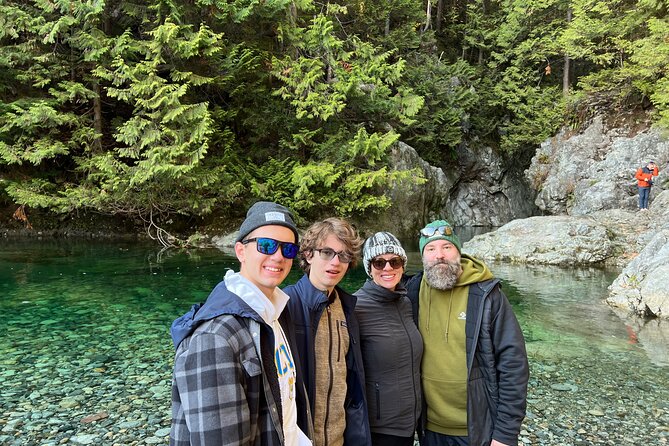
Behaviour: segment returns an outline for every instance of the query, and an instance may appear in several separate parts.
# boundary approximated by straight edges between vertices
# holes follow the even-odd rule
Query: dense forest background
[[[654,0],[628,1],[598,0],[343,0],[324,3],[310,0],[144,0],[0,0],[0,203],[28,225],[31,213],[40,210],[67,217],[83,212],[125,217],[161,228],[225,215],[240,216],[257,198],[276,200],[293,209],[302,222],[332,213],[343,216],[372,214],[391,205],[385,192],[399,182],[421,182],[415,171],[394,171],[387,166],[387,152],[399,139],[414,147],[425,160],[447,169],[452,167],[458,144],[487,145],[511,158],[531,150],[565,124],[576,129],[601,109],[612,115],[651,110],[658,126],[669,124],[669,25],[666,2]]]

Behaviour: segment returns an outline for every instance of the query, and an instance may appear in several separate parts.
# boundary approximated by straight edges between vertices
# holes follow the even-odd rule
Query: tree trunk
[[[427,31],[430,27],[431,23],[431,0],[427,0],[426,13],[426,18],[425,25],[423,31],[423,32]]]
[[[95,93],[95,96],[93,100],[94,118],[94,129],[96,134],[95,147],[99,152],[102,152],[102,109],[101,92],[99,84],[96,80],[93,83],[93,89]]]
[[[570,57],[566,54],[564,56],[563,79],[563,96],[567,97],[569,93],[570,79]],[[571,22],[572,18],[572,11],[570,7],[567,11],[567,23]]]
[[[436,21],[436,31],[439,32],[441,31],[442,21],[443,23],[443,6],[444,0],[438,0],[437,6]]]

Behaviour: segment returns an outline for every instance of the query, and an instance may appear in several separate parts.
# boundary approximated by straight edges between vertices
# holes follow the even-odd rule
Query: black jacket
[[[360,327],[360,339],[365,372],[368,409],[371,431],[375,433],[405,437],[414,435],[421,411],[422,401],[420,367],[423,349],[422,338],[412,318],[411,303],[406,296],[406,290],[398,285],[396,291],[389,290],[378,285],[371,280],[367,281],[354,295],[358,298],[355,310]]]
[[[359,340],[359,327],[354,312],[356,298],[338,287],[334,287],[341,301],[346,320],[350,343],[346,357],[347,371],[347,393],[345,401],[346,421],[344,436],[344,446],[363,446],[371,444],[371,437],[367,415],[367,407],[365,397],[365,378]],[[284,290],[290,297],[287,306],[295,326],[296,342],[300,364],[299,369],[303,371],[308,394],[310,399],[309,405],[312,415],[314,410],[315,380],[315,359],[314,346],[317,328],[323,312],[326,308],[328,301],[326,293],[317,289],[311,284],[309,277],[305,274],[296,284],[288,286]],[[300,395],[298,395],[298,411],[300,406]]]
[[[488,446],[493,438],[507,445],[517,445],[522,422],[525,416],[527,388],[529,377],[529,368],[523,335],[510,303],[501,290],[499,279],[491,279],[470,285],[469,290],[465,330],[466,334],[466,350],[468,377],[467,398],[468,433],[470,446]],[[419,291],[423,274],[419,273],[407,282],[408,296],[412,303],[414,318],[417,325],[418,315]]]

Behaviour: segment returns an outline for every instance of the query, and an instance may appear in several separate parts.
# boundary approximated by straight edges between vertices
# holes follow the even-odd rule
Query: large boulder
[[[590,217],[546,216],[544,217],[534,217],[513,221],[492,232],[476,236],[464,244],[463,251],[483,259],[497,260],[520,263],[533,263],[553,265],[583,265],[603,263],[613,254],[613,245],[607,234],[606,227]]]
[[[669,191],[664,191],[651,203],[649,211],[604,211],[591,215],[606,224],[617,253],[616,257],[624,268],[622,272],[609,288],[608,304],[640,316],[669,318],[669,289],[666,285],[666,281],[669,276]]]
[[[609,288],[610,294],[607,301],[610,305],[627,309],[641,316],[649,316],[669,318],[669,290],[666,285],[669,277],[669,230],[663,230],[655,234],[639,255],[630,262]]]

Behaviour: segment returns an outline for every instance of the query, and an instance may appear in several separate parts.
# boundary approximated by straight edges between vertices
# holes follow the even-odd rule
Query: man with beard
[[[525,415],[529,370],[523,335],[509,302],[500,287],[500,281],[495,278],[484,263],[461,252],[461,244],[451,225],[445,220],[436,220],[420,231],[419,246],[423,261],[424,272],[412,277],[407,284],[408,295],[412,302],[416,322],[424,341],[424,352],[421,366],[424,401],[420,436],[421,446],[502,446],[517,445],[522,422]]]

